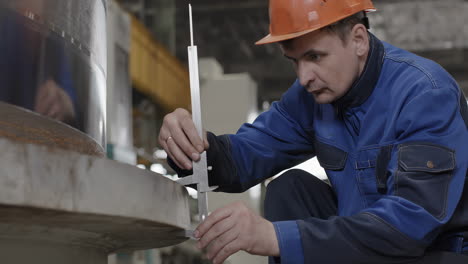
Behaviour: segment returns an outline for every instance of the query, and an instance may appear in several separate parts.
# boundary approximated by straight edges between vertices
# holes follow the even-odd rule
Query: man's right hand
[[[191,114],[185,109],[178,108],[173,112],[165,116],[160,130],[158,139],[160,144],[178,167],[182,169],[188,170],[192,169],[192,160],[198,161],[200,158],[200,154],[209,147],[205,132],[203,132],[204,136],[203,141],[199,136],[192,120]]]

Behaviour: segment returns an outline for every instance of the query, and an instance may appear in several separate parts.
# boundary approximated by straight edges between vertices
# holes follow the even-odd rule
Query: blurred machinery
[[[107,65],[108,69],[107,84],[107,118],[108,122],[107,131],[107,156],[112,159],[129,164],[136,165],[136,154],[134,150],[133,138],[132,95],[132,89],[130,77],[130,49],[131,19],[130,15],[125,12],[113,1],[108,1],[107,10]]]

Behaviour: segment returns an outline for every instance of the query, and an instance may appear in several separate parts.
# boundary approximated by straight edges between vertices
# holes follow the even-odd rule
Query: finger
[[[73,103],[71,98],[68,94],[64,89],[59,87],[58,99],[62,104],[62,109],[60,116],[64,117],[63,118],[67,117],[71,118],[74,118],[75,114]]]
[[[213,264],[219,264],[224,262],[227,258],[233,254],[238,252],[241,249],[240,244],[238,241],[239,240],[233,240],[233,241],[224,246],[213,259]]]
[[[167,146],[166,141],[170,136],[169,130],[167,129],[165,125],[163,125],[160,130],[158,138],[159,144],[166,150],[165,146]]]
[[[38,107],[37,108],[38,111],[37,112],[43,115],[47,116],[54,104],[55,96],[52,94],[47,94],[39,103]]]
[[[54,82],[49,79],[39,87],[36,97],[36,104],[37,112],[38,112],[45,115],[49,111],[50,105],[55,99],[56,95],[56,89],[54,89]]]
[[[221,235],[227,232],[232,228],[233,228],[235,223],[234,222],[231,218],[228,217],[221,220],[218,222],[203,235],[200,239],[198,243],[199,248],[204,248]]]
[[[59,92],[61,88],[58,88],[53,81],[50,80],[46,82],[45,87],[46,87],[45,91],[46,95],[43,101],[44,106],[46,107],[45,114],[45,115],[51,117],[51,112],[53,111],[55,112],[60,111],[61,107],[61,100]]]
[[[47,105],[45,104],[44,103],[49,95],[47,92],[46,86],[45,85],[41,85],[43,86],[40,86],[37,92],[35,102],[35,111],[41,114],[45,114],[45,113],[47,109],[45,109]]]
[[[182,109],[176,109],[173,113],[166,115],[163,122],[163,127],[166,133],[173,138],[180,149],[184,152],[186,157],[190,157],[190,159],[195,160],[199,160],[200,156],[198,150],[192,145],[184,131],[180,120],[190,120],[190,114],[186,110]],[[173,150],[171,150],[173,154],[175,154]]]
[[[167,141],[169,138],[170,137],[169,132],[165,132],[165,129],[161,128],[161,130],[159,133],[159,138],[158,136],[159,143],[169,157],[175,164],[175,165],[181,169],[182,169],[186,168],[180,163],[176,159],[169,148],[168,144],[167,146]],[[166,135],[168,136],[163,136]],[[172,140],[171,138],[170,140]]]
[[[209,259],[213,259],[218,255],[220,250],[222,249],[228,244],[235,240],[239,237],[239,232],[233,228],[230,229],[230,230],[222,234],[215,239],[210,245],[208,249],[207,256]]]
[[[228,217],[232,214],[232,209],[229,207],[224,207],[216,210],[212,213],[199,225],[195,231],[195,236],[196,238],[200,238],[204,236],[206,232],[211,229],[211,227],[220,221]]]
[[[194,123],[191,118],[188,117],[190,116],[186,116],[186,117],[182,119],[180,123],[182,128],[184,132],[187,136],[190,141],[192,146],[194,146],[196,150],[199,153],[203,152],[204,150],[203,142],[198,133]]]
[[[59,95],[55,96],[54,97],[50,103],[50,106],[46,113],[47,116],[52,117],[62,111],[63,111],[64,107],[63,102],[60,97]]]
[[[180,149],[185,153],[185,157],[190,157],[191,160],[195,160],[195,161],[199,160],[200,156],[200,155],[198,151],[192,144],[187,137],[187,136],[184,131],[181,127],[177,126],[178,127],[175,127],[170,130],[170,135],[171,133],[172,137]]]
[[[44,97],[47,94],[43,91],[45,91],[45,87],[44,86],[40,86],[37,91],[35,99],[35,111],[38,112],[39,112],[40,102],[43,101]]]
[[[184,170],[185,166],[181,166],[183,165],[177,161],[172,152],[171,152],[167,143],[167,140],[173,140],[168,138],[171,137],[169,132],[167,128],[163,125],[161,128],[158,139],[159,143],[166,153],[170,158],[176,165],[178,167]]]
[[[168,147],[166,142],[167,140],[170,136],[170,134],[167,128],[163,125],[160,130],[158,138],[158,141],[161,146],[171,158],[172,160],[173,158],[169,153]]]
[[[180,148],[176,142],[175,141],[173,137],[170,137],[166,142],[168,149],[172,155],[173,157],[173,161],[177,163],[175,164],[181,165],[183,165],[179,167],[184,169],[189,170],[192,168],[192,163],[191,161]]]
[[[47,116],[54,119],[58,119],[59,115],[61,111],[61,107],[59,102],[54,102],[46,114],[46,116]],[[63,120],[58,120],[61,121]]]
[[[204,129],[204,134],[203,132],[204,138],[204,143],[205,149],[209,149],[209,142],[207,138],[207,133]]]
[[[39,88],[36,96],[37,100],[44,100],[44,96],[45,97],[49,94],[53,93],[55,91],[51,91],[51,88],[52,82],[49,78],[47,81],[41,84]]]
[[[200,137],[193,121],[191,115],[186,109],[178,108],[173,113],[173,115],[177,117],[175,118],[180,121],[180,125],[184,131],[188,138],[192,144],[197,150],[199,153],[203,152],[204,148],[203,147],[203,141]]]
[[[175,163],[178,168],[183,169],[186,167],[184,166],[178,162],[174,157],[173,159],[173,155],[168,148],[167,146],[167,150],[165,150],[166,152],[174,163]],[[167,145],[166,143],[163,144]]]

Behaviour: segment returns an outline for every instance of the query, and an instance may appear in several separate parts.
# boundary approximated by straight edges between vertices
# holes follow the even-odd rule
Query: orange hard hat
[[[361,11],[371,12],[376,10],[371,1],[372,0],[270,0],[269,6],[270,24],[270,34],[254,44],[258,45],[277,42],[298,37],[329,25]]]

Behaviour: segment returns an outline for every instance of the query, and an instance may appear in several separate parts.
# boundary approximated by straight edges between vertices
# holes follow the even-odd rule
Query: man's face
[[[281,45],[284,55],[293,62],[298,77],[301,84],[307,91],[313,95],[317,103],[322,104],[331,103],[344,95],[350,88],[353,83],[359,76],[365,64],[365,60],[358,51],[359,44],[351,38],[353,33],[349,33],[345,44],[337,34],[324,30],[319,30],[291,40],[287,46]]]

